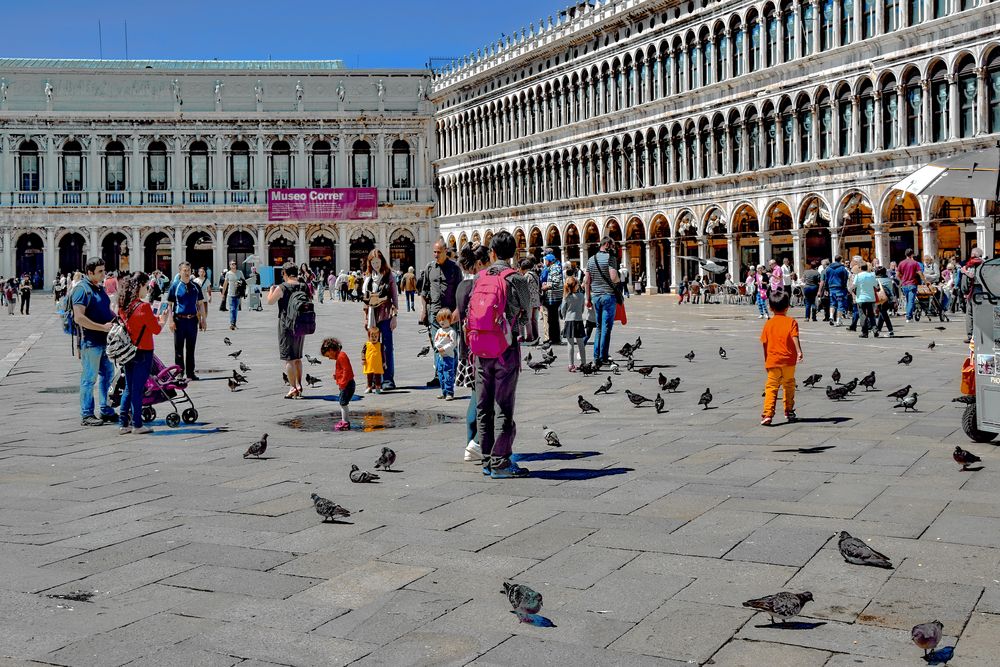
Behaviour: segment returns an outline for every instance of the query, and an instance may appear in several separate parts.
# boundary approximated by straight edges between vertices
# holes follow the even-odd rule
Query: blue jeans
[[[906,301],[905,316],[907,320],[912,319],[915,304],[917,289],[917,285],[910,285],[906,286],[902,286],[901,289]]]
[[[478,440],[477,425],[477,414],[478,394],[477,385],[474,384],[470,398],[466,416],[467,434],[467,443]]]
[[[406,291],[405,293],[407,312],[415,311],[415,291]]]
[[[383,386],[388,383],[394,386],[394,359],[393,336],[391,325],[391,319],[380,321],[377,325],[381,335],[385,360],[384,369],[382,376]]]
[[[597,325],[597,329],[594,338],[593,357],[594,361],[600,360],[604,361],[609,359],[609,349],[616,308],[616,300],[614,295],[600,295],[592,297],[592,303]]]
[[[805,305],[805,317],[807,320],[815,317],[816,306],[815,302],[818,289],[817,287],[808,286],[803,288],[803,292]]]
[[[227,298],[227,305],[230,312],[230,325],[235,326],[237,322],[237,314],[239,309],[240,301],[239,297],[233,296]]]
[[[761,291],[758,291],[756,299],[756,303],[758,308],[759,314],[764,317],[768,317],[768,300],[765,292]]]
[[[436,365],[437,375],[440,383],[442,396],[454,395],[454,388],[457,362],[455,356],[439,356]]]
[[[81,417],[94,416],[94,389],[99,377],[99,411],[101,415],[111,415],[115,412],[107,403],[107,398],[114,370],[113,366],[106,354],[106,346],[83,340],[80,351],[82,367],[80,386]]]
[[[142,427],[142,406],[145,384],[149,376],[152,364],[153,354],[152,350],[137,350],[135,357],[124,365],[125,389],[122,396],[120,410],[120,426],[125,427],[130,425],[136,428]]]
[[[831,288],[829,293],[830,299],[830,303],[831,319],[837,319],[839,312],[847,313],[847,294],[844,290],[836,288]]]

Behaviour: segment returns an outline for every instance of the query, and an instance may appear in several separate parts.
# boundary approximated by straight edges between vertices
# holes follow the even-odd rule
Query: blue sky
[[[128,56],[133,59],[342,59],[349,67],[423,67],[430,57],[453,57],[465,54],[499,38],[501,32],[509,33],[571,5],[571,0],[502,0],[493,3],[480,0],[437,0],[418,2],[399,0],[298,0],[249,0],[222,2],[215,0],[84,0],[38,0],[34,2],[1,2],[6,29],[0,45],[0,57],[98,58],[99,54],[98,19],[102,27],[104,58],[125,58],[124,19],[128,22]]]

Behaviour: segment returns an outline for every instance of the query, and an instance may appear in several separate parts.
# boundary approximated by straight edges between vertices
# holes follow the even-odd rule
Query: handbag
[[[473,364],[469,362],[468,358],[460,357],[457,362],[456,377],[455,381],[456,385],[465,387],[470,389],[474,389],[475,377],[475,368]]]
[[[609,286],[611,286],[614,292],[615,299],[618,306],[623,306],[624,302],[624,289],[621,283],[613,283],[607,270],[601,268],[600,264],[595,255],[594,260],[599,273]],[[624,308],[622,308],[622,312],[624,312]]]
[[[879,306],[888,302],[888,297],[881,282],[877,282],[877,288],[875,291],[876,302]]]
[[[620,302],[616,304],[615,316],[614,320],[621,323],[623,325],[627,325],[627,314],[623,303]]]

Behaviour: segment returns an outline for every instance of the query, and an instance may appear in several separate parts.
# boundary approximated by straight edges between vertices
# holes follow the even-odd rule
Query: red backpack
[[[479,358],[493,359],[498,358],[505,352],[512,342],[511,326],[505,315],[507,299],[506,277],[516,272],[512,269],[504,269],[500,273],[491,275],[485,270],[479,273],[474,283],[469,302],[465,328],[468,345],[472,354]]]

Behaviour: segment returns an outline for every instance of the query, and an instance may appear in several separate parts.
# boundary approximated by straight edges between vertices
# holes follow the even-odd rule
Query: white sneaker
[[[482,451],[480,445],[473,440],[471,440],[465,449],[464,460],[467,462],[479,462],[482,458]]]

